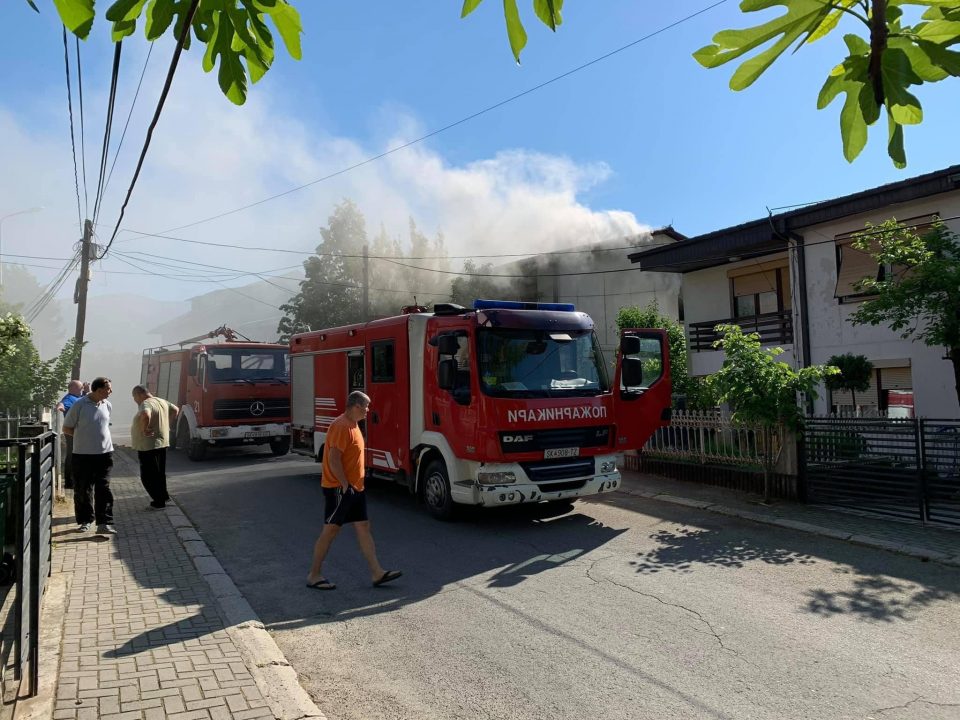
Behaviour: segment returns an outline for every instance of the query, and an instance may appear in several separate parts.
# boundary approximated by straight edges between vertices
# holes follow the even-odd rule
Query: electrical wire
[[[70,76],[68,44],[66,27],[63,25],[63,39],[65,70],[68,99],[68,107],[70,130],[71,147],[73,160],[78,217],[78,224],[82,226],[83,219],[80,200],[78,170],[76,153],[72,99],[72,87]]]
[[[103,190],[105,196],[112,177],[131,119],[139,94],[154,45],[151,41],[138,83],[118,145],[116,149],[110,169]]]
[[[244,211],[291,194],[350,172],[418,144],[447,131],[464,124],[560,81],[636,46],[714,9],[726,3],[728,0],[719,0],[703,8],[637,39],[514,95],[486,107],[451,123],[356,163],[314,180],[254,202],[224,212],[164,231],[172,232],[206,223]]]
[[[183,27],[174,52],[154,115],[149,126],[144,144],[133,176],[120,211],[119,216],[108,243],[97,259],[102,259],[109,251],[115,239],[140,173],[156,127],[163,109],[186,39],[191,31],[193,20],[200,0],[192,0],[190,5],[183,19]]]
[[[79,104],[81,152],[81,161],[84,189],[84,215],[89,217],[89,208],[85,158],[85,132],[83,102],[82,79],[79,38],[75,37],[76,45],[77,76],[78,82]]]
[[[63,285],[70,274],[76,267],[79,262],[79,252],[65,264],[61,270],[48,284],[38,297],[31,302],[25,311],[24,315],[28,322],[34,322],[52,300]]]
[[[96,223],[98,219],[106,175],[113,118],[114,114],[122,47],[122,40],[114,43],[114,54],[104,133],[101,155],[97,189],[95,197],[93,216],[93,222]]]

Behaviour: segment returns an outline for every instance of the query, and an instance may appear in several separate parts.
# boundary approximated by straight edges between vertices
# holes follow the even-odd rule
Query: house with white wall
[[[850,353],[866,356],[875,365],[870,390],[857,394],[856,403],[861,410],[889,414],[904,412],[896,406],[909,401],[916,416],[943,418],[960,416],[952,365],[943,348],[930,347],[883,326],[854,326],[849,320],[865,298],[854,286],[864,277],[880,278],[891,269],[879,267],[870,255],[852,248],[852,234],[864,230],[868,222],[876,224],[892,218],[920,230],[937,216],[954,232],[960,232],[960,170],[958,166],[780,213],[669,245],[631,254],[630,260],[643,270],[682,276],[682,295],[690,354],[690,374],[701,377],[719,370],[724,354],[712,348],[715,324],[732,323],[759,334],[764,345],[784,348],[782,359],[795,367],[826,363],[831,356]],[[814,406],[818,414],[852,409],[853,400],[845,393],[823,393]]]

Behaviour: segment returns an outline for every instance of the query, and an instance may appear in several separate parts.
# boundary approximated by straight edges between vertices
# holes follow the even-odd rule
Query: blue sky
[[[179,232],[185,238],[310,249],[333,204],[345,196],[357,199],[372,225],[402,236],[411,213],[429,234],[443,229],[452,253],[542,250],[610,237],[639,227],[669,224],[695,235],[760,217],[768,208],[821,200],[945,167],[958,161],[953,129],[960,104],[954,80],[919,89],[927,120],[907,132],[908,169],[896,170],[885,154],[885,127],[876,127],[865,151],[853,165],[843,159],[838,128],[839,104],[818,112],[815,99],[828,70],[844,56],[840,33],[781,60],[750,89],[736,94],[726,86],[733,67],[704,70],[690,56],[718,30],[756,23],[729,1],[689,22],[390,159],[230,218]],[[185,56],[124,227],[155,233],[286,190],[480,110],[710,5],[707,0],[648,3],[624,0],[566,3],[562,29],[553,35],[535,19],[527,1],[520,2],[530,38],[521,66],[515,66],[507,44],[500,3],[488,0],[467,20],[459,20],[459,2],[334,3],[297,0],[305,28],[303,61],[280,57],[243,108],[234,108],[219,94],[214,75],[202,75],[197,48]],[[0,4],[0,24],[11,30],[0,48],[0,131],[0,215],[42,203],[45,211],[4,223],[4,253],[64,256],[77,233],[60,30],[51,0],[41,0],[39,17],[21,0]],[[172,46],[168,42],[157,45],[101,219],[107,233],[115,219]],[[103,26],[82,48],[87,122],[88,181],[94,177],[112,52]],[[295,265],[296,258],[218,251],[126,234],[116,247],[252,271]],[[96,284],[96,292],[131,290],[165,298],[219,287],[116,275]],[[140,33],[126,46],[115,124],[122,126],[147,49]],[[44,280],[55,271],[36,269]]]

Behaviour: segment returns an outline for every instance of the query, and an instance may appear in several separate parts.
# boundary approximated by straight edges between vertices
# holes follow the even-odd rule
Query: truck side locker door
[[[401,430],[406,428],[409,417],[406,387],[408,355],[406,348],[406,324],[367,329],[367,357],[366,392],[371,398],[371,408],[366,420],[366,443],[367,465],[374,470],[394,474],[405,466],[406,443],[401,443]]]
[[[641,449],[658,428],[669,425],[672,392],[669,361],[669,348],[666,331],[657,329],[626,329],[621,332],[613,391],[614,395],[615,449],[619,451]]]

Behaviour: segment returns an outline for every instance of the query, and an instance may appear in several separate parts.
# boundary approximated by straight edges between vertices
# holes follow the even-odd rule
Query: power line
[[[63,34],[64,56],[66,81],[68,96],[68,105],[71,145],[73,160],[78,216],[78,223],[82,225],[82,216],[80,199],[79,194],[79,184],[74,132],[74,125],[72,103],[72,90],[70,77],[68,43],[66,27],[63,25]]]
[[[170,229],[166,232],[176,231],[213,221],[264,204],[342,175],[425,141],[431,138],[475,119],[542,89],[583,70],[597,64],[674,28],[727,2],[727,0],[719,0],[704,8],[660,28],[640,38],[582,64],[574,68],[525,90],[412,140],[317,179],[243,206]]]
[[[84,215],[88,217],[89,213],[86,170],[85,161],[85,137],[82,84],[82,74],[80,56],[79,38],[75,37],[79,101],[81,152],[81,163],[84,186]]]
[[[421,256],[367,255],[368,259],[397,260],[443,260],[466,259],[494,259],[510,257],[525,257],[582,254],[623,250],[641,250],[643,245],[626,245],[622,246],[539,252],[503,253],[484,255],[480,254],[460,256]],[[320,253],[315,251],[297,250],[259,246],[249,246],[189,239],[163,234],[124,229],[124,232],[134,233],[139,236],[171,240],[191,244],[232,249],[311,256],[353,259],[361,259],[366,256],[362,254],[338,253]]]
[[[122,40],[115,42],[111,80],[106,117],[103,143],[102,147],[97,189],[94,206],[93,222],[96,223],[99,215],[100,205],[105,182],[114,111],[122,47]]]
[[[114,171],[131,119],[139,94],[145,74],[152,52],[154,45],[151,41],[138,83],[118,145],[103,189],[103,194],[105,195]]]
[[[139,176],[156,127],[171,86],[174,75],[186,40],[191,30],[193,19],[199,4],[200,0],[193,0],[183,19],[183,27],[174,52],[160,97],[152,120],[148,128],[147,135],[132,179],[121,207],[120,214],[109,241],[98,259],[102,259],[107,254],[115,239],[131,196]]]

